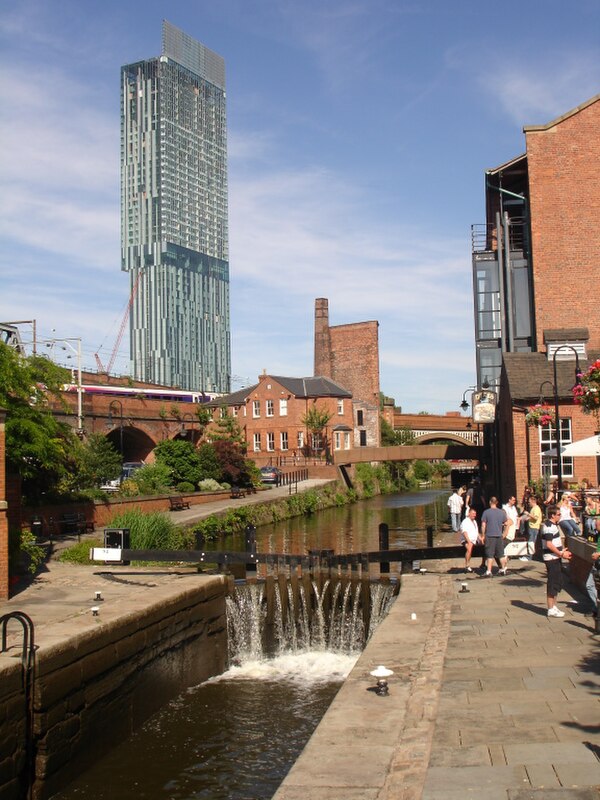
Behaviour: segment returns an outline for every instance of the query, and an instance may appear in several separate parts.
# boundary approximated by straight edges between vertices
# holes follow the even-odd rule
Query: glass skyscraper
[[[165,21],[161,56],[121,67],[121,267],[131,275],[130,343],[133,378],[187,389],[226,392],[230,389],[230,341],[227,154],[224,59]]]

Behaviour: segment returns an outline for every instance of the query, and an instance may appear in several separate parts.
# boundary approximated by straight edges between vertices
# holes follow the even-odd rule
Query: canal
[[[80,800],[91,797],[97,800],[212,800],[269,800],[305,745],[359,655],[358,652],[313,651],[283,653],[271,659],[252,658],[230,669],[223,675],[188,690],[150,719],[143,727],[57,796],[55,800]],[[310,548],[334,549],[337,554],[378,549],[378,525],[385,521],[390,527],[390,548],[423,545],[426,525],[438,526],[447,517],[447,491],[426,491],[377,497],[349,506],[325,510],[310,517],[294,519],[257,529],[257,544],[259,552],[283,552],[304,554]],[[243,542],[234,536],[226,544],[227,549],[243,549]]]

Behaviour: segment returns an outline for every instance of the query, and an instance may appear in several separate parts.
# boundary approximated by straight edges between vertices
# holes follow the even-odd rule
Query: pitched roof
[[[335,382],[328,378],[322,376],[298,378],[272,375],[268,377],[277,382],[293,395],[300,398],[312,398],[327,397],[352,398],[352,394]],[[217,407],[237,405],[242,405],[260,384],[251,385],[228,395],[221,396],[205,405],[209,407]]]
[[[296,397],[304,398],[331,397],[351,398],[353,394],[327,377],[321,376],[299,378],[279,376],[270,376]]]
[[[505,353],[504,358],[504,366],[510,394],[513,401],[526,400],[538,400],[541,394],[546,400],[552,399],[554,390],[553,362],[548,360],[545,353]],[[558,398],[571,398],[571,389],[575,383],[575,374],[576,364],[575,360],[556,360]],[[587,359],[580,358],[580,370],[585,371],[589,364],[600,357],[600,351],[589,351]]]

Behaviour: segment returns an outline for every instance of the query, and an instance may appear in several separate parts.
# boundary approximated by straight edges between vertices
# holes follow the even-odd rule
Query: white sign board
[[[121,555],[122,551],[121,549],[111,548],[91,548],[89,555],[91,561],[121,561],[122,559]]]
[[[480,424],[493,423],[495,420],[497,398],[496,393],[490,390],[481,390],[473,393],[473,423]]]

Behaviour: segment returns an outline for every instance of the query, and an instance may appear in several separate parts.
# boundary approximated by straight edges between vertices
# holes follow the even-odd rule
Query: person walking
[[[449,510],[451,520],[452,530],[457,533],[460,529],[461,523],[461,514],[464,503],[463,499],[459,493],[459,489],[455,488],[449,498],[447,503]]]
[[[508,523],[504,529],[504,543],[506,548],[507,543],[511,542],[515,539],[516,533],[519,528],[520,522],[518,511],[516,504],[516,497],[512,494],[502,508],[507,515]],[[508,556],[506,560],[508,564]]]
[[[597,619],[598,613],[598,593],[596,585],[596,576],[600,576],[600,536],[596,548],[596,552],[592,553],[592,559],[593,563],[585,584],[585,587],[592,605],[591,609],[586,616],[590,615]],[[596,519],[594,522],[596,532],[600,535],[600,519]]]
[[[505,529],[509,522],[506,512],[502,509],[498,507],[498,499],[495,497],[491,497],[489,507],[483,513],[481,521],[481,534],[484,541],[486,562],[486,571],[482,577],[492,577],[492,568],[494,559],[497,559],[500,565],[499,574],[506,575],[507,571],[506,567],[507,559],[504,554],[504,542],[503,537]]]
[[[465,547],[465,571],[471,574],[473,571],[470,565],[471,556],[474,545],[481,542],[476,516],[476,512],[474,508],[470,508],[460,527],[463,543]]]
[[[560,510],[555,505],[548,508],[548,516],[541,527],[542,547],[542,554],[547,573],[547,616],[554,618],[564,617],[565,613],[557,608],[556,601],[557,597],[562,588],[563,583],[562,574],[562,559],[570,560],[572,553],[563,547],[561,534],[558,524],[560,517]]]

